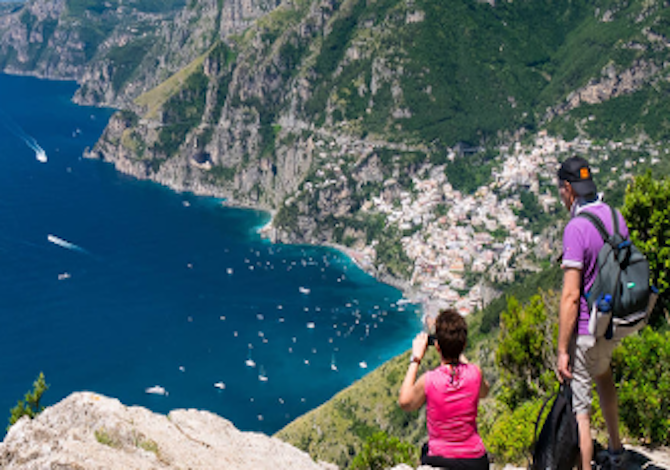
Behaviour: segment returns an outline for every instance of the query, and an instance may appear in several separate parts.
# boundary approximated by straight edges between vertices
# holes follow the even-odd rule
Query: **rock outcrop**
[[[115,399],[89,392],[77,392],[44,411],[34,419],[23,418],[13,426],[0,446],[0,468],[7,470],[54,469],[68,470],[95,469],[226,469],[272,469],[313,470],[336,469],[336,465],[314,462],[309,455],[282,441],[259,433],[239,431],[228,421],[210,412],[195,410],[174,410],[166,416],[154,413],[142,407],[127,407]]]

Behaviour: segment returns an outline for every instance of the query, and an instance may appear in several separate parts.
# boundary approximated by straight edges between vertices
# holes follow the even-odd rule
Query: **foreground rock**
[[[239,431],[229,421],[209,412],[194,410],[174,410],[167,416],[154,413],[142,407],[128,407],[113,399],[89,392],[79,392],[48,408],[32,421],[25,417],[12,427],[0,447],[0,469],[55,469],[177,469],[271,469],[312,470],[337,469],[334,465],[314,462],[307,454],[286,443],[263,434]]]

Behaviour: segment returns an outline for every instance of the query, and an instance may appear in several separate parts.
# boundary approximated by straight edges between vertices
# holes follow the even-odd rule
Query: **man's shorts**
[[[618,345],[618,341],[600,338],[592,345],[587,342],[573,340],[570,355],[572,362],[572,371],[573,377],[571,384],[573,395],[573,409],[576,414],[590,414],[592,396],[591,392],[594,377],[600,376],[607,372],[610,367],[613,349]]]

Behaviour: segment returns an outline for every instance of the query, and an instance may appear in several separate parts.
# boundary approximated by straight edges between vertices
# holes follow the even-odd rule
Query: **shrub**
[[[38,377],[33,384],[33,390],[25,395],[24,400],[20,400],[15,407],[11,409],[8,429],[20,419],[21,417],[26,416],[30,417],[31,419],[38,415],[44,408],[40,403],[42,396],[49,386],[45,381],[44,375],[41,371]]]
[[[620,417],[631,436],[652,443],[666,445],[670,444],[670,331],[661,332],[646,328],[640,335],[630,336],[623,341],[621,346],[613,352],[613,368],[618,389]]]
[[[532,401],[528,401],[511,411],[506,408],[488,415],[489,419],[483,422],[479,429],[486,448],[491,455],[494,461],[504,463],[519,463],[529,456],[529,450],[534,442],[534,431],[537,418],[544,400],[538,399]],[[550,406],[545,407],[545,415]]]
[[[541,295],[534,295],[527,306],[522,307],[514,297],[509,297],[507,310],[501,316],[499,343],[496,353],[496,364],[500,369],[501,384],[502,388],[497,398],[514,410],[521,402],[534,399],[553,389],[556,383],[553,367],[555,360],[553,353],[556,347],[557,333],[557,321],[555,316],[548,316],[545,302]]]
[[[659,289],[661,295],[651,322],[657,324],[661,319],[661,311],[670,308],[670,178],[666,177],[661,180],[655,180],[649,170],[646,174],[638,176],[627,189],[622,213],[628,224],[632,240],[649,259],[652,280]]]
[[[403,463],[413,466],[417,464],[416,448],[410,444],[401,442],[397,437],[389,437],[385,432],[381,431],[370,436],[366,441],[361,452],[356,455],[353,460],[350,468],[361,470],[365,469],[374,470],[382,470]]]

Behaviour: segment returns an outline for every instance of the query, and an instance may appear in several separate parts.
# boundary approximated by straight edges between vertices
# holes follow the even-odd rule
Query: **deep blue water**
[[[410,338],[421,328],[413,305],[403,311],[394,304],[402,294],[362,272],[339,252],[325,248],[269,244],[255,233],[267,219],[266,213],[222,207],[220,201],[173,192],[154,183],[135,180],[117,173],[109,164],[82,159],[82,151],[96,142],[112,111],[76,106],[69,101],[76,84],[0,75],[0,430],[11,407],[26,393],[41,370],[51,386],[43,399],[48,406],[77,390],[95,391],[163,413],[175,408],[204,408],[231,420],[238,428],[272,433],[299,415],[320,404],[379,364],[410,347]],[[158,384],[166,389],[168,396],[148,394],[144,389]],[[47,153],[47,163],[36,160],[35,143]],[[67,247],[52,242],[60,239],[76,245]],[[244,364],[250,356],[256,367]],[[258,379],[261,369],[268,381]],[[224,390],[213,386],[222,381]]]

